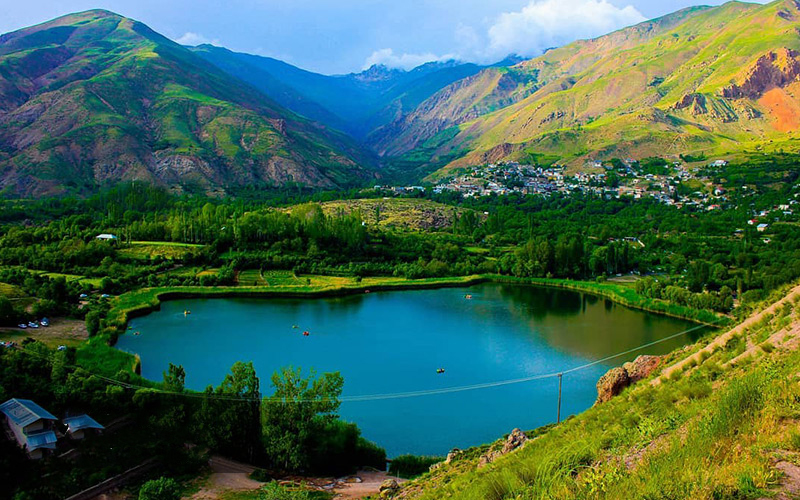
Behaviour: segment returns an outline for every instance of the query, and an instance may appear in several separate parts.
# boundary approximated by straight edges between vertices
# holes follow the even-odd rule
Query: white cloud
[[[433,53],[395,53],[390,47],[376,51],[366,60],[365,68],[375,64],[383,64],[390,67],[410,69],[426,62],[453,59],[493,63],[511,54],[531,57],[539,55],[547,48],[563,45],[578,39],[596,37],[630,25],[645,21],[645,17],[632,5],[618,7],[606,0],[533,0],[520,10],[502,13],[486,22],[485,30],[477,30],[471,26],[460,23],[453,29],[453,37],[459,49],[456,54],[437,55]]]
[[[195,46],[203,44],[221,45],[218,39],[209,39],[201,34],[192,32],[187,32],[183,35],[175,40],[178,44],[189,46]]]
[[[373,52],[366,60],[364,66],[364,70],[376,64],[381,64],[393,68],[412,69],[428,62],[450,60],[456,58],[453,54],[438,55],[431,53],[425,53],[417,54],[409,53],[395,54],[392,48],[385,48]]]
[[[488,31],[488,52],[495,56],[516,53],[529,56],[537,55],[547,48],[564,44],[577,39],[594,37],[647,20],[635,7],[630,5],[620,8],[604,0],[533,0],[520,11],[501,14]]]

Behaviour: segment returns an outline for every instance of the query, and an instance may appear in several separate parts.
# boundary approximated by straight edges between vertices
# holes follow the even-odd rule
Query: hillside
[[[284,106],[300,114],[346,132],[361,140],[376,129],[385,125],[414,110],[419,104],[444,87],[478,72],[483,68],[475,64],[452,61],[428,63],[408,71],[377,65],[359,73],[329,76],[310,72],[272,58],[233,52],[226,49],[209,45],[202,45],[191,49],[197,54],[231,75],[252,85]]]
[[[800,416],[798,376],[800,355],[797,351],[800,319],[797,306],[800,295],[800,286],[771,307],[755,315],[714,342],[711,338],[664,358],[655,373],[612,399],[557,425],[529,432],[527,441],[518,434],[497,443],[456,453],[429,473],[405,485],[393,498],[416,499],[483,499],[494,500],[518,498],[580,499],[696,499],[795,498],[800,491],[800,433],[796,428]]]
[[[91,190],[98,185],[124,180],[146,180],[169,186],[214,192],[229,186],[276,185],[292,182],[321,187],[336,187],[366,180],[374,174],[363,166],[372,164],[370,155],[362,153],[348,137],[293,114],[243,82],[233,78],[181,46],[156,33],[143,24],[106,11],[94,10],[65,17],[0,36],[0,187],[16,194],[27,195]]]
[[[532,154],[550,153],[565,161],[582,165],[587,158],[640,157],[656,154],[676,155],[689,152],[732,153],[745,148],[771,150],[793,146],[793,135],[800,126],[800,97],[798,93],[800,4],[791,0],[781,0],[766,5],[731,2],[715,8],[701,7],[687,9],[594,39],[576,42],[505,70],[491,69],[447,87],[421,104],[414,113],[392,124],[381,140],[383,153],[413,157],[425,150],[430,165],[443,158],[455,166],[509,159],[529,160]]]

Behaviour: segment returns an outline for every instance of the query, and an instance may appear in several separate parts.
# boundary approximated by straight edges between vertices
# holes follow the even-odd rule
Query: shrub
[[[180,500],[180,495],[179,486],[173,479],[162,477],[158,479],[149,481],[143,484],[139,493],[139,500]]]
[[[275,482],[271,482],[262,488],[260,492],[259,500],[322,500],[331,499],[331,494],[324,492],[290,489],[284,487]]]
[[[317,473],[340,475],[352,473],[360,466],[369,466],[383,470],[386,463],[386,457],[385,450],[372,443],[361,436],[357,425],[339,420],[335,420],[326,424],[313,439],[311,447],[309,460],[311,469]]]
[[[250,479],[261,482],[269,482],[274,481],[272,477],[267,471],[263,469],[257,468],[249,475]]]
[[[442,461],[443,457],[429,456],[402,455],[392,459],[389,470],[389,475],[410,479],[416,477],[429,471],[430,467],[434,464]]]

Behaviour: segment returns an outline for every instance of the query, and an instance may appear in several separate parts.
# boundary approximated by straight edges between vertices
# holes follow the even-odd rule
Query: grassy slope
[[[451,167],[509,158],[528,159],[529,153],[553,153],[566,161],[580,159],[586,156],[618,157],[705,151],[712,155],[747,148],[797,147],[792,134],[800,124],[785,108],[797,105],[799,95],[794,87],[771,94],[766,100],[759,97],[730,99],[721,97],[722,88],[742,81],[761,55],[786,48],[800,50],[796,30],[800,24],[800,7],[791,0],[781,0],[765,5],[731,2],[719,7],[690,9],[592,40],[579,41],[514,67],[536,76],[535,93],[496,111],[475,118],[476,108],[468,105],[476,96],[485,100],[506,95],[509,89],[496,85],[488,71],[472,78],[472,88],[449,87],[421,106],[420,122],[407,131],[425,138],[426,125],[438,122],[463,101],[468,112],[457,117],[457,135],[440,144],[437,154],[468,150],[473,152],[451,163]],[[704,111],[692,106],[675,109],[684,96],[700,93],[706,101]],[[518,95],[523,90],[512,90],[510,95]]]
[[[502,458],[485,468],[477,469],[477,458],[483,450],[469,451],[453,462],[406,486],[402,498],[437,499],[600,499],[738,499],[766,497],[789,488],[780,470],[800,472],[800,434],[795,423],[800,419],[800,354],[796,350],[800,333],[800,312],[797,293],[770,314],[761,315],[749,326],[722,345],[716,346],[657,384],[641,382],[608,403],[599,405],[554,427],[539,431],[540,436],[520,450]],[[666,359],[667,366],[687,355],[679,350]],[[694,352],[712,340],[707,338],[689,350]],[[748,350],[751,357],[742,356]]]
[[[452,226],[455,215],[460,216],[467,210],[427,200],[418,199],[388,198],[390,199],[381,199],[341,200],[321,203],[322,210],[328,215],[342,213],[359,213],[361,218],[369,225],[374,225],[378,224],[383,227],[392,227],[416,230],[442,229]]]
[[[102,10],[64,16],[48,23],[5,35],[0,55],[0,108],[9,111],[0,121],[0,167],[4,168],[4,184],[22,192],[51,191],[65,184],[77,187],[123,179],[151,179],[171,184],[193,184],[208,188],[226,184],[299,182],[320,187],[348,184],[369,176],[359,163],[370,162],[347,137],[323,128],[285,110],[249,86],[220,71],[216,67],[140,23]]]

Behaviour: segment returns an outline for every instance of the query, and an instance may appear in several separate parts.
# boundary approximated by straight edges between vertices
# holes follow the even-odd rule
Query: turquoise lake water
[[[141,355],[143,376],[159,381],[169,362],[185,366],[187,387],[198,390],[219,384],[235,361],[254,361],[264,394],[271,393],[269,378],[276,369],[289,365],[323,372],[340,371],[345,379],[344,397],[431,390],[495,382],[567,370],[687,330],[694,325],[681,320],[633,310],[590,294],[520,285],[484,284],[468,288],[385,292],[326,299],[197,299],[166,301],[158,312],[131,321],[130,326],[141,335],[121,335],[118,348]],[[359,425],[364,436],[386,448],[390,457],[405,453],[442,455],[455,446],[461,448],[493,441],[514,428],[531,429],[556,420],[557,379],[553,378],[505,386],[412,398],[342,403],[340,416]],[[596,400],[596,381],[609,369],[642,354],[664,354],[698,337],[697,332],[564,376],[562,417],[586,410]]]

